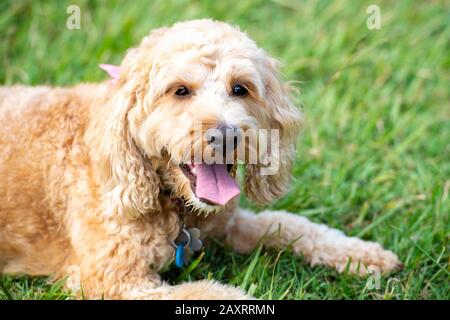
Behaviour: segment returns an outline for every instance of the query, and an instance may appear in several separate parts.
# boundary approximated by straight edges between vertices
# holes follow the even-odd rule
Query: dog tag
[[[194,228],[187,229],[190,234],[192,239],[196,239],[200,238],[200,236],[201,234],[199,229],[194,227]]]
[[[180,268],[183,266],[185,257],[184,252],[184,246],[182,245],[178,245],[176,251],[175,260],[176,266]]]
[[[200,239],[196,238],[194,239],[192,239],[189,247],[190,247],[191,250],[195,252],[200,251],[203,245],[202,241]]]
[[[176,248],[175,257],[175,262],[176,266],[180,268],[184,265],[187,265],[194,254],[194,252],[200,251],[203,245],[203,242],[199,238],[201,234],[200,230],[198,228],[194,228],[186,229],[183,227],[177,237],[173,242],[172,240],[172,245]]]

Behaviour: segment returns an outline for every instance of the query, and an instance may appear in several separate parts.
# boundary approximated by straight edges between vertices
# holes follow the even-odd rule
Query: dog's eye
[[[239,84],[235,84],[232,88],[232,94],[236,96],[244,96],[248,94],[248,90],[243,86]]]
[[[190,94],[190,92],[188,88],[184,86],[179,87],[176,91],[175,94],[175,95],[180,96],[185,96]]]

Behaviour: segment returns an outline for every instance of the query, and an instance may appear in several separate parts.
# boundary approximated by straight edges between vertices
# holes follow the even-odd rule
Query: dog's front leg
[[[156,217],[146,222],[144,218],[137,221],[121,221],[119,217],[110,218],[104,217],[96,219],[94,214],[79,216],[71,223],[72,246],[77,263],[66,266],[62,273],[68,275],[67,286],[87,298],[94,299],[104,298],[109,299],[246,299],[250,297],[239,289],[223,285],[213,281],[200,281],[171,286],[162,282],[158,273],[164,264],[172,258],[174,251],[170,243],[178,232],[177,223],[173,221],[155,221]]]
[[[158,298],[158,295],[151,295],[147,293],[163,285],[157,272],[173,253],[166,230],[159,230],[152,224],[144,219],[134,220],[128,220],[119,216],[105,216],[98,212],[85,211],[72,217],[67,224],[70,229],[71,243],[76,259],[60,273],[68,275],[66,283],[68,288],[89,299],[131,299]]]
[[[349,237],[340,231],[310,221],[306,218],[283,211],[266,211],[256,214],[238,208],[231,216],[226,226],[224,235],[226,242],[234,247],[238,252],[247,253],[254,249],[261,242],[268,247],[283,248],[292,243],[294,254],[302,254],[311,265],[325,265],[336,269],[341,272],[348,266],[350,272],[357,273],[363,275],[369,272],[376,271],[384,272],[401,269],[401,264],[395,253],[383,249],[378,243],[365,241],[355,237]]]

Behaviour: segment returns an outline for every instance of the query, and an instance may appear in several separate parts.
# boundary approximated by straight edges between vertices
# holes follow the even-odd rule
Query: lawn
[[[376,241],[397,253],[406,267],[401,272],[368,279],[361,278],[322,267],[309,267],[302,258],[295,258],[288,249],[280,252],[257,250],[249,256],[237,255],[216,241],[209,247],[198,265],[181,271],[172,266],[162,275],[170,282],[212,278],[241,287],[257,297],[265,299],[450,299],[450,197],[450,5],[444,1],[294,1],[289,0],[187,1],[14,1],[0,2],[0,83],[9,85],[14,83],[68,85],[84,81],[100,81],[107,78],[97,65],[101,63],[119,63],[127,48],[135,45],[153,28],[187,19],[210,17],[239,25],[262,47],[284,63],[283,72],[302,91],[297,98],[305,113],[306,125],[298,145],[298,154],[294,171],[295,180],[291,192],[270,207],[276,209],[284,209],[343,230],[348,234]],[[3,276],[0,280],[0,299],[71,299],[70,293],[62,291],[61,283],[49,284],[46,278],[13,277]],[[81,8],[81,30],[68,30],[66,9],[72,3]],[[376,3],[381,10],[381,29],[368,30],[366,7]],[[243,205],[258,208],[242,199]]]

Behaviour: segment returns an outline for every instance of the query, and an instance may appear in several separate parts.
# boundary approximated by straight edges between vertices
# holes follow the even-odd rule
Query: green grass
[[[96,66],[100,63],[118,63],[128,47],[136,45],[152,28],[191,18],[211,17],[240,25],[264,48],[283,62],[286,78],[298,81],[307,121],[303,136],[299,141],[294,182],[290,193],[270,207],[289,210],[363,238],[377,241],[397,253],[406,266],[402,272],[381,277],[380,288],[367,288],[367,280],[321,267],[312,268],[289,252],[256,251],[250,256],[238,255],[218,243],[207,249],[201,262],[192,270],[184,273],[172,266],[163,276],[174,283],[190,279],[212,278],[242,287],[259,298],[280,299],[450,299],[449,245],[450,223],[450,9],[448,3],[437,1],[335,1],[245,0],[233,2],[221,1],[78,1],[74,0],[67,3],[50,1],[3,1],[0,5],[0,83],[48,84],[67,85],[83,81],[105,80],[105,74]],[[19,299],[64,299],[70,297],[58,284],[47,284],[45,278],[1,277],[0,282],[0,297]],[[82,29],[72,31],[65,29],[68,3],[79,4],[82,15]],[[366,8],[371,4],[381,5],[382,30],[368,30],[366,26]],[[243,206],[251,206],[242,199]]]

